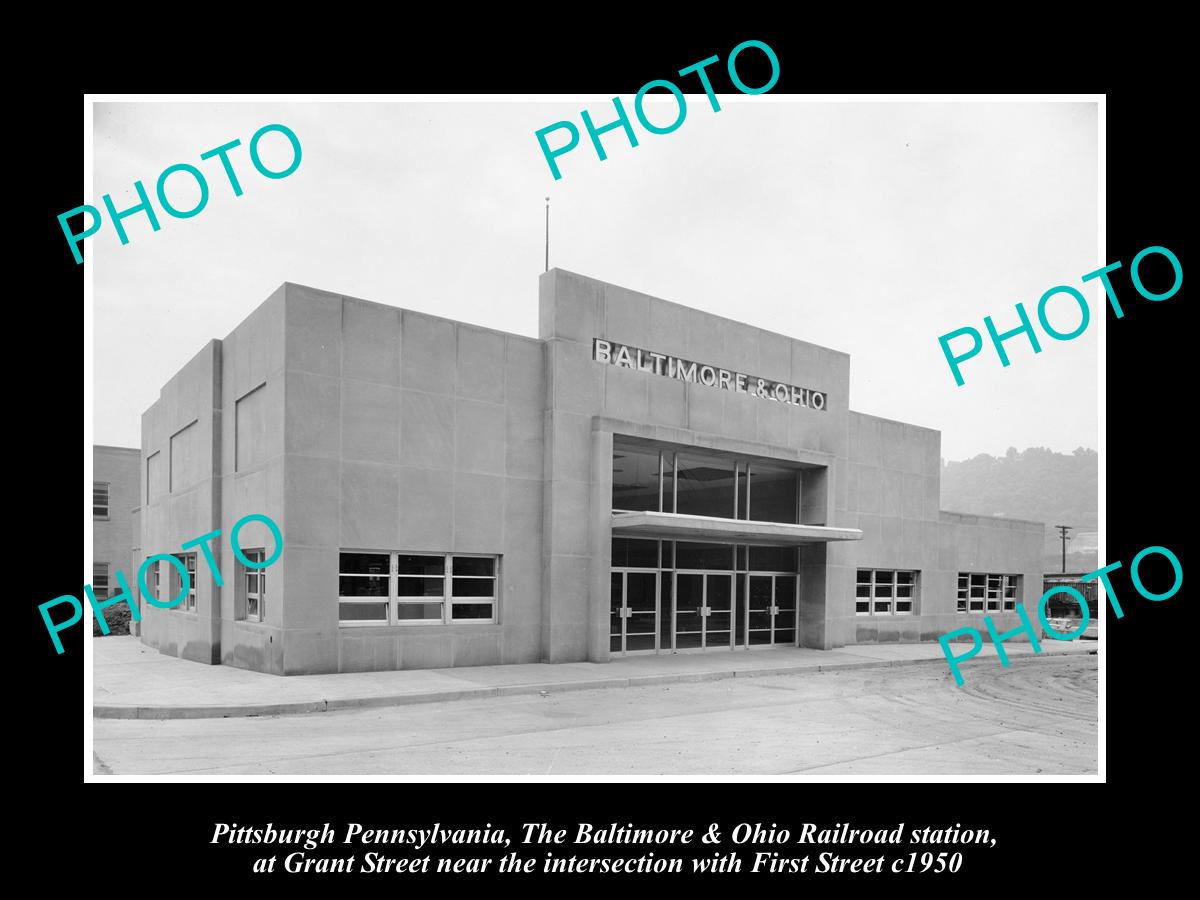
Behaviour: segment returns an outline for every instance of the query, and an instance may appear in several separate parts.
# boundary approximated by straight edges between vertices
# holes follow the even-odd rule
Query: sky
[[[947,460],[1042,445],[1061,452],[1097,446],[1097,318],[1103,312],[1102,288],[1080,277],[1102,266],[1097,237],[1097,111],[1095,103],[819,103],[788,96],[719,96],[719,113],[700,95],[688,95],[685,121],[672,134],[651,135],[633,119],[639,146],[631,147],[620,128],[602,136],[608,159],[598,160],[579,116],[587,108],[598,126],[615,118],[611,97],[539,101],[310,103],[222,102],[96,103],[92,206],[108,193],[118,211],[136,205],[135,180],[151,194],[162,170],[186,162],[203,171],[211,191],[206,208],[190,219],[170,218],[154,199],[162,230],[154,232],[142,213],[123,220],[130,242],[122,247],[110,220],[84,245],[95,275],[94,441],[104,445],[139,446],[141,414],[157,399],[159,388],[211,339],[225,337],[284,280],[536,337],[538,276],[544,270],[545,198],[551,197],[550,265],[850,353],[850,408],[940,430]],[[1038,299],[1057,284],[1075,287],[1089,299],[1093,322],[1077,340],[1055,342],[1039,331],[1040,355],[1020,336],[1005,343],[1012,365],[1003,368],[990,346],[963,366],[964,386],[956,386],[937,338],[967,325],[984,332],[985,315],[1003,332],[1019,324],[1015,304],[1021,301],[1035,323]],[[254,132],[272,122],[291,127],[303,147],[300,166],[287,178],[267,179],[254,170],[246,149]],[[582,133],[579,147],[557,158],[563,178],[554,180],[534,134],[559,120],[572,120]],[[229,154],[244,192],[235,197],[217,159],[200,161],[200,154],[235,139],[242,143]],[[287,139],[273,132],[259,144],[265,166],[282,170],[292,158]],[[167,180],[168,199],[181,210],[195,205],[199,190],[185,173]],[[1065,333],[1079,323],[1078,307],[1060,297],[1049,306],[1050,323]],[[678,111],[670,97],[645,104],[651,122],[668,124]]]

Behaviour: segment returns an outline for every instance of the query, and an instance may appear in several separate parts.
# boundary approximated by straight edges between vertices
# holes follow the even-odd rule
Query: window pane
[[[340,602],[339,607],[339,620],[344,621],[387,621],[387,603],[352,603]]]
[[[868,601],[856,601],[856,614],[869,614],[870,605]]]
[[[443,595],[445,582],[443,577],[430,578],[400,577],[398,581],[398,597],[424,597],[428,596],[439,597]]]
[[[247,616],[257,617],[259,613],[258,600],[256,597],[247,597]]]
[[[797,522],[797,470],[753,461],[750,465],[749,516],[751,520],[793,524]]]
[[[109,577],[107,564],[94,564],[93,571],[92,586],[96,596],[103,599],[108,597]]]
[[[735,518],[734,495],[734,469],[733,460],[710,455],[691,453],[680,453],[678,457],[677,486],[677,513],[724,518]]]
[[[634,539],[616,537],[612,538],[612,558],[611,565],[615,567],[638,567],[653,568],[658,566],[658,546],[656,540]],[[462,558],[455,558],[455,574],[474,574],[460,571],[459,564]]]
[[[494,595],[495,585],[495,580],[491,578],[460,578],[456,577],[452,579],[453,583],[452,592],[454,597],[490,597]]]
[[[612,509],[641,511],[659,511],[659,450],[618,444],[614,446],[613,463]]]
[[[897,573],[897,582],[902,585],[907,584],[911,585],[914,580],[914,572],[908,571],[901,571]]]
[[[893,589],[890,583],[877,584],[877,583],[874,590],[874,595],[877,597],[885,597],[890,598],[892,595]]]
[[[453,574],[457,576],[493,576],[495,572],[495,559],[490,557],[477,557],[455,556],[452,562]],[[653,546],[656,542],[651,542]]]
[[[490,604],[467,604],[455,603],[452,607],[452,619],[491,619],[493,616],[493,606]]]
[[[445,574],[445,557],[441,555],[399,555],[398,560],[398,572],[402,574],[434,576]],[[385,563],[386,567],[386,556],[384,556]]]
[[[388,597],[388,579],[387,575],[377,576],[348,576],[344,575],[339,577],[339,595],[347,597]]]
[[[966,600],[960,597],[957,601],[957,612],[966,612]]]
[[[442,620],[442,603],[413,603],[399,602],[397,606],[397,621],[403,621],[420,620],[425,619]]]
[[[897,588],[897,597],[908,598],[912,597],[913,586],[910,584],[906,585],[899,585]]]
[[[868,584],[871,580],[871,570],[857,570],[857,582],[861,584]]]
[[[679,541],[676,546],[676,564],[679,569],[706,569],[731,570],[733,563],[733,553],[732,546],[728,544],[714,544],[685,542]]]
[[[749,547],[749,570],[754,571],[770,571],[791,573],[797,571],[795,549],[786,547],[753,546]]]
[[[876,601],[874,605],[874,612],[877,614],[889,612],[891,607],[891,600],[886,601]]]
[[[340,557],[340,574],[387,574],[389,570],[389,554],[357,553],[341,552]]]
[[[972,573],[970,576],[970,581],[972,586],[978,586],[982,587],[984,585],[986,576],[980,573]]]
[[[898,600],[896,603],[896,613],[910,613],[912,609],[912,605],[910,600]]]

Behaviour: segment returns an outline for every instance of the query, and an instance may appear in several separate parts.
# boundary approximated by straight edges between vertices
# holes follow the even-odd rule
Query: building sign
[[[752,397],[820,410],[825,410],[826,394],[812,389],[799,387],[672,356],[595,338],[593,342],[594,361],[745,394]]]

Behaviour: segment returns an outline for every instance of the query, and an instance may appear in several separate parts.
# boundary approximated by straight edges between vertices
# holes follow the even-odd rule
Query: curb
[[[93,718],[157,720],[301,715],[351,709],[384,708],[442,701],[451,701],[611,688],[619,688],[716,681],[737,678],[808,674],[869,668],[883,668],[946,663],[943,658],[894,660],[868,660],[817,665],[784,666],[709,672],[661,673],[649,675],[557,682],[541,682],[441,691],[416,692],[379,696],[264,704],[183,706],[93,705]],[[1043,659],[1067,656],[1089,656],[1093,653],[1058,653],[1022,654],[1015,659]]]

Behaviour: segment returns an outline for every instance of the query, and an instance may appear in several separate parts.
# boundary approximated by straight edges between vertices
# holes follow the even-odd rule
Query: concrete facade
[[[225,584],[218,586],[201,558],[197,564],[195,611],[155,608],[143,602],[143,641],[171,655],[281,674],[423,668],[545,661],[608,661],[610,650],[614,440],[797,468],[798,645],[823,649],[865,642],[932,640],[956,626],[981,625],[982,616],[956,613],[956,583],[960,571],[1020,575],[1021,600],[1032,610],[1040,591],[1041,524],[944,513],[939,508],[940,433],[849,410],[849,355],[557,269],[540,276],[538,340],[285,283],[225,339],[208,343],[166,386],[142,422],[140,556],[178,552],[183,543],[220,528],[211,548]],[[398,554],[480,554],[497,560],[495,621],[484,623],[347,625],[339,619],[339,553]],[[824,409],[749,397],[744,393],[596,361],[595,339],[639,347],[822,392]],[[239,570],[227,539],[234,523],[248,514],[267,514],[282,530],[285,552],[268,568],[264,620],[246,621]],[[861,567],[919,572],[913,615],[855,615],[855,571]],[[241,547],[273,547],[267,528],[256,521],[242,529]],[[860,532],[861,540],[820,540],[822,529]],[[990,613],[1005,628],[1020,624],[1014,612]]]
[[[103,485],[107,486],[108,507],[106,513],[98,513],[93,505],[93,559],[96,566],[107,565],[110,594],[119,591],[114,575],[118,570],[128,575],[133,571],[138,529],[136,521],[136,508],[139,503],[139,449],[133,448],[93,445],[93,474],[94,490]]]

